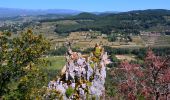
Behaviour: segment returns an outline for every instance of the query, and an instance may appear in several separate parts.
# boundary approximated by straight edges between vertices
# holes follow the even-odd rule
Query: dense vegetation
[[[145,57],[144,62],[143,64],[138,64],[126,61],[126,60],[121,62],[119,66],[116,67],[109,70],[107,80],[107,81],[111,82],[109,84],[108,82],[106,86],[108,95],[110,95],[112,99],[120,99],[127,100],[125,99],[132,100],[168,100],[169,96],[169,90],[168,86],[170,82],[170,57],[166,56],[167,57],[157,56],[151,51],[153,50],[148,50]],[[111,81],[110,79],[111,77]]]
[[[42,55],[46,53],[50,46],[48,41],[45,39],[40,35],[37,36],[33,34],[31,30],[28,30],[28,31],[15,38],[11,38],[11,33],[7,32],[1,33],[0,36],[0,86],[0,97],[4,98],[5,99],[34,99],[41,96],[37,91],[41,91],[39,90],[43,88],[41,87],[47,82],[46,73],[43,72],[40,67],[44,67],[46,65],[45,64],[44,60],[38,59],[43,56]]]

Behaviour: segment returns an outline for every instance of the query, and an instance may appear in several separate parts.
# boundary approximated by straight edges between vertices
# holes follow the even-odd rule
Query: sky
[[[30,9],[67,9],[83,11],[94,12],[112,11],[125,11],[136,10],[153,9],[169,9],[170,11],[170,0],[0,0],[0,7],[3,8],[13,8]]]

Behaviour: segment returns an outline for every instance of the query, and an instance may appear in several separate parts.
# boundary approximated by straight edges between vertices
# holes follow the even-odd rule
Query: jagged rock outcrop
[[[94,98],[98,100],[99,98],[104,97],[105,93],[105,87],[104,87],[106,75],[106,65],[110,63],[110,60],[108,59],[107,52],[103,52],[105,51],[100,47],[96,46],[94,52],[88,57],[84,57],[80,54],[82,53],[72,52],[72,50],[70,49],[68,49],[68,53],[66,55],[66,63],[61,72],[61,76],[56,80],[54,81],[50,81],[48,85],[48,90],[51,91],[56,91],[57,95],[55,99],[61,98],[65,100],[70,99],[68,100],[77,99],[84,100]],[[46,97],[47,98],[49,98],[51,94],[50,95],[50,91]]]

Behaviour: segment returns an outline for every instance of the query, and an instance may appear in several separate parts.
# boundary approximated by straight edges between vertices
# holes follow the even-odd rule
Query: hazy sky
[[[150,9],[170,9],[170,0],[0,0],[0,7],[12,8],[16,8],[33,9],[68,9],[84,11],[126,11],[133,10]]]

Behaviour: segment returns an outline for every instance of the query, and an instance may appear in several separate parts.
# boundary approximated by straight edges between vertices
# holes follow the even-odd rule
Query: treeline
[[[100,31],[105,34],[111,34],[112,32],[116,33],[127,34],[139,34],[141,30],[147,30],[154,27],[161,26],[170,26],[170,21],[168,20],[167,20],[170,16],[170,11],[168,10],[163,10],[160,9],[156,10],[149,10],[133,11],[120,13],[112,14],[99,14],[99,15],[88,13],[82,13],[78,15],[69,17],[66,17],[61,19],[43,20],[40,22],[49,22],[63,20],[73,20],[77,22],[79,24],[71,25],[73,24],[69,25],[57,24],[56,27],[55,32],[62,34],[71,32],[76,31],[87,31],[89,30]]]
[[[138,61],[142,60],[143,61],[146,56],[146,51],[147,53],[148,48],[129,48],[131,49],[127,48],[114,48],[106,46],[104,46],[104,50],[110,55],[109,58],[112,62],[112,63],[107,66],[110,67],[117,66],[119,65],[121,61],[117,59],[115,55],[135,55],[137,60],[135,63],[139,63]],[[153,52],[158,56],[166,56],[170,55],[170,47],[163,47],[161,48],[152,48]],[[51,50],[49,53],[49,55],[54,56],[59,56],[57,55],[61,56],[66,54],[67,50],[67,48],[63,46],[64,47],[61,47],[55,50]],[[88,48],[84,50],[80,50],[79,48],[73,48],[71,49],[75,52],[81,52],[83,54],[90,54],[93,50],[95,48]]]
[[[106,49],[104,50],[110,54],[115,54],[113,55],[117,54],[121,54],[119,55],[124,54],[132,54],[138,56],[136,57],[143,60],[146,55],[146,50],[147,52],[148,48],[140,48],[136,49],[130,48],[132,49],[126,48],[112,48],[107,46],[103,47]],[[156,48],[151,48],[156,55],[161,56],[165,56],[170,55],[170,47],[163,47],[159,48],[155,47]]]
[[[108,46],[104,46],[104,50],[110,55],[112,55],[112,56],[117,54],[121,55],[128,54],[132,54],[137,56],[137,58],[143,60],[146,54],[146,52],[148,48],[129,48],[131,49],[127,48],[113,48]],[[170,55],[170,47],[164,47],[158,48],[154,47],[156,48],[152,48],[153,51],[156,55],[161,56],[165,56]],[[50,51],[49,54],[49,55],[53,55],[55,56],[59,55],[63,55],[67,52],[67,48],[63,46],[59,48],[58,49]],[[73,48],[71,49],[75,52],[81,52],[83,54],[88,54],[93,51],[93,48],[88,48],[84,50],[80,50],[79,48]]]

